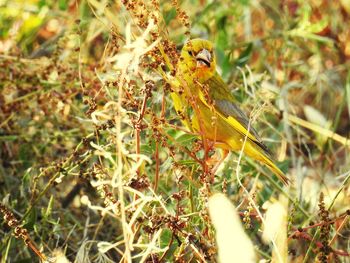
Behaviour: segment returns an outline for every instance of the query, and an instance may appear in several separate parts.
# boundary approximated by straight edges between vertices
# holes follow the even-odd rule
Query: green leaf
[[[235,65],[239,67],[243,67],[247,63],[251,56],[253,48],[253,44],[251,43],[249,43],[245,49],[240,55],[238,59],[235,61]]]
[[[22,197],[25,197],[25,191],[26,193],[27,189],[30,189],[31,174],[32,168],[30,168],[32,167],[28,168],[22,178],[22,183],[20,188],[20,192]]]
[[[348,112],[349,118],[350,116],[350,71],[348,71],[348,73],[345,86],[346,93],[346,97],[347,103]]]
[[[183,144],[183,143],[187,143],[187,144],[191,142],[197,138],[199,137],[191,134],[185,133],[183,133],[176,137],[176,142]]]
[[[176,10],[175,8],[171,8],[168,12],[165,13],[164,18],[166,25],[168,25],[172,19],[173,20],[176,16]]]
[[[67,10],[68,4],[66,0],[59,0],[58,3],[59,9],[63,11],[66,10]]]
[[[169,259],[173,259],[173,255],[178,245],[176,240],[174,237],[171,245],[170,242],[172,237],[172,231],[168,229],[164,229],[161,234],[160,241],[160,247],[163,248],[167,247],[170,243],[170,248],[167,252],[165,259]],[[165,260],[167,261],[169,260]]]
[[[52,212],[52,208],[54,203],[54,197],[55,196],[51,195],[48,205],[45,212],[43,213],[43,217],[46,219],[48,219],[50,216]]]
[[[217,39],[216,44],[217,47],[223,50],[227,49],[228,41],[227,36],[227,32],[226,34],[225,30],[220,30],[217,35]]]
[[[168,229],[164,229],[161,234],[160,239],[160,247],[163,248],[167,246],[168,246],[169,243],[171,239],[172,233],[173,232]]]
[[[155,143],[153,142],[152,141],[151,145],[146,144],[142,144],[140,147],[140,152],[143,154],[148,155],[152,155],[154,153],[155,149]]]
[[[29,214],[26,218],[26,222],[23,227],[29,230],[32,230],[37,221],[37,211],[35,207],[33,207]]]
[[[181,160],[179,161],[178,162],[178,163],[184,165],[188,166],[196,164],[198,164],[196,161],[192,160]]]
[[[225,29],[226,24],[227,20],[227,15],[223,15],[217,19],[217,21],[216,25],[218,30],[220,31],[224,31]]]

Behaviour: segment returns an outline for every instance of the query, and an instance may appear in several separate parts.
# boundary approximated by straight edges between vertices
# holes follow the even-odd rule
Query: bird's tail
[[[285,185],[289,185],[289,180],[286,176],[275,164],[272,159],[273,158],[268,157],[269,153],[265,151],[266,145],[265,147],[261,147],[260,145],[261,143],[258,144],[248,139],[245,144],[244,151],[248,156],[261,162],[267,166]]]
[[[261,161],[279,178],[285,185],[287,185],[289,184],[289,180],[286,176],[274,163],[270,158],[263,154],[261,154],[263,159],[265,160]]]

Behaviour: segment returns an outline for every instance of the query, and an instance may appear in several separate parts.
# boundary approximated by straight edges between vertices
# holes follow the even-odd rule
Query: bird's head
[[[183,48],[182,48],[179,65],[179,68],[182,74],[189,75],[196,79],[200,82],[205,82],[215,74],[216,70],[216,60],[214,52],[212,43],[209,41],[201,39],[194,39],[187,41]]]

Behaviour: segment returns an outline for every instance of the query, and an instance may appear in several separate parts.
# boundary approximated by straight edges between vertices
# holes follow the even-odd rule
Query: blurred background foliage
[[[175,1],[125,1],[89,1],[0,0],[0,199],[24,225],[36,245],[47,255],[62,253],[73,262],[114,262],[123,259],[123,233],[118,212],[102,211],[105,205],[120,203],[116,185],[94,185],[94,181],[105,180],[119,167],[109,159],[117,159],[114,120],[115,111],[105,106],[119,100],[120,72],[115,68],[129,38],[140,36],[148,28],[140,22],[149,21],[151,12],[157,12],[159,21],[158,35],[180,49],[189,36],[205,38],[214,43],[218,61],[218,69],[245,111],[258,118],[253,126],[258,127],[263,139],[275,154],[281,168],[287,172],[293,183],[289,192],[276,182],[257,176],[267,172],[248,159],[241,163],[241,183],[251,192],[258,207],[277,199],[279,195],[287,195],[289,199],[288,213],[289,259],[294,262],[313,262],[316,256],[323,263],[322,252],[330,260],[349,261],[349,219],[343,215],[349,210],[349,158],[350,103],[350,1],[300,0]],[[125,185],[154,198],[137,215],[132,192],[125,193],[127,221],[135,216],[135,243],[150,244],[158,229],[162,229],[156,249],[152,252],[139,245],[132,254],[139,254],[151,263],[160,260],[187,262],[195,259],[216,260],[215,240],[205,207],[208,191],[224,191],[248,218],[256,215],[236,178],[236,155],[231,154],[211,186],[205,184],[200,166],[184,149],[191,151],[199,145],[196,137],[173,127],[181,125],[157,71],[143,66],[141,76],[129,75],[130,81],[125,89],[129,102],[122,101],[126,114],[121,126],[125,151],[124,170],[135,171],[140,168],[143,173],[131,172],[123,178]],[[3,220],[0,229],[2,262],[33,262],[33,253],[23,242],[11,235],[11,228]],[[154,162],[145,162],[138,168],[135,156],[135,121],[140,112],[143,97],[144,77],[149,76],[155,84],[142,122],[149,126],[141,129],[141,154]],[[258,234],[262,222],[253,220],[246,231],[256,246],[260,258],[271,260],[271,246],[264,244]],[[332,229],[322,230],[317,223],[335,219]],[[165,100],[168,105],[164,113],[168,125],[160,127],[162,106]],[[322,202],[330,213],[329,218],[318,215]],[[310,235],[297,239],[293,234],[299,227]],[[330,243],[333,253],[322,251],[322,241]],[[159,187],[152,192],[152,187],[159,178]],[[169,215],[161,209],[164,205],[170,210]],[[318,197],[324,192],[324,201]],[[322,234],[325,230],[331,237]],[[196,154],[201,157],[200,149]]]

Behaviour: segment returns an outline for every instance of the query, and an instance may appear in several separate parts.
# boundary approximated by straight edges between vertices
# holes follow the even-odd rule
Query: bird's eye
[[[188,53],[190,56],[193,56],[193,52],[189,50]]]

